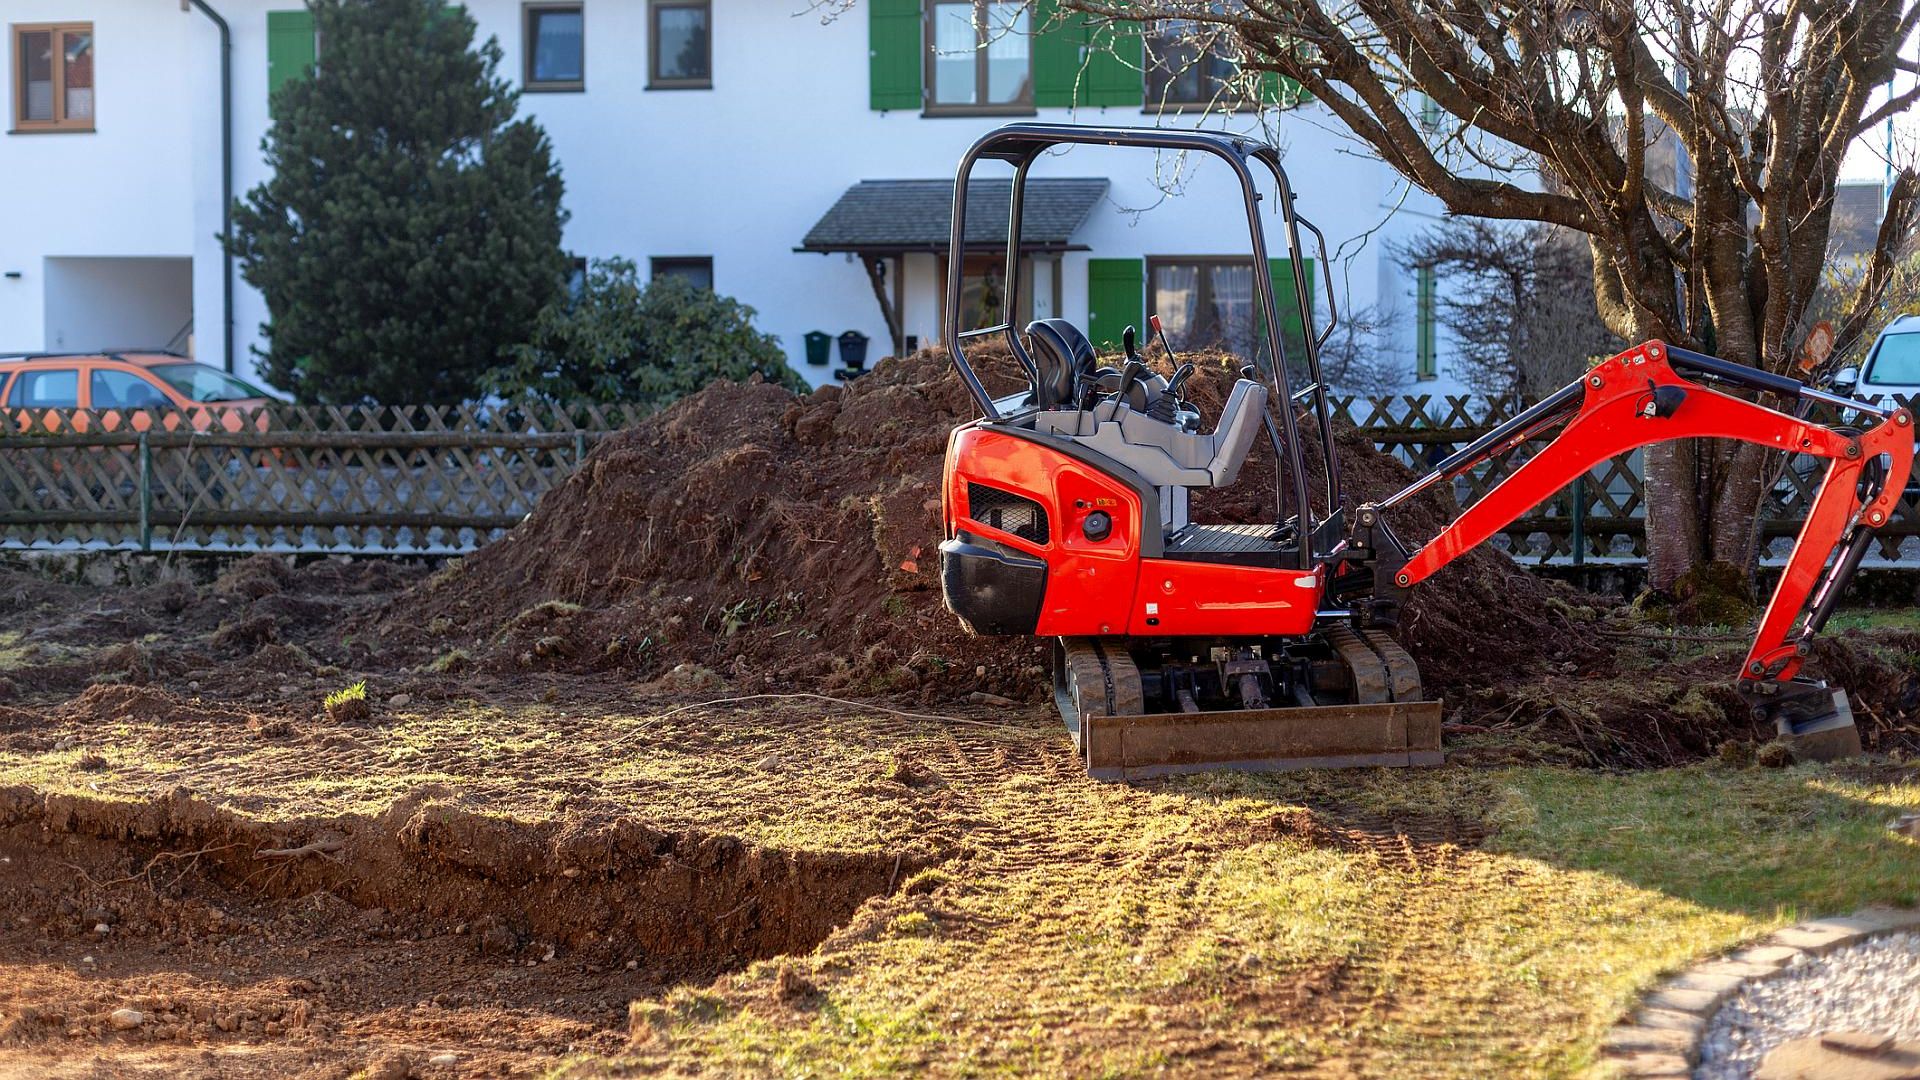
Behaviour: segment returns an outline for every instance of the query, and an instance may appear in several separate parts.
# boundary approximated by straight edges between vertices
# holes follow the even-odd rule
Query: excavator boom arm
[[[1686,437],[1734,439],[1829,460],[1828,468],[1741,671],[1739,689],[1758,712],[1779,719],[1783,732],[1802,721],[1811,685],[1795,679],[1808,648],[1904,491],[1914,457],[1913,420],[1905,408],[1888,411],[1823,393],[1794,380],[1652,341],[1622,352],[1452,456],[1414,484],[1384,501],[1359,507],[1350,561],[1371,564],[1376,611],[1392,617],[1400,595],[1520,517],[1602,461],[1642,446]],[[1558,435],[1424,545],[1409,550],[1387,525],[1386,512],[1415,494],[1535,437],[1554,425],[1564,425]],[[1724,392],[1711,382],[1796,400],[1842,404],[1877,419],[1864,434],[1830,427]],[[1704,381],[1683,378],[1682,369]]]

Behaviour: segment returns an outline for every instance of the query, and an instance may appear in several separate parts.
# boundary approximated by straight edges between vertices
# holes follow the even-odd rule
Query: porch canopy
[[[908,252],[945,252],[950,240],[953,180],[865,180],[849,188],[810,230],[797,250],[802,252],[895,255]],[[1022,230],[1023,250],[1048,251],[1088,250],[1071,239],[1109,187],[1105,178],[1042,178],[1027,181]],[[969,185],[966,248],[1004,249],[1011,185],[1008,179],[974,181]]]
[[[850,187],[809,231],[795,251],[825,254],[846,253],[861,257],[890,332],[895,354],[905,350],[901,316],[901,259],[908,253],[945,254],[950,244],[953,190],[952,179],[864,180]],[[1023,203],[1022,252],[1049,253],[1090,250],[1072,237],[1106,194],[1110,183],[1106,178],[1043,178],[1028,180]],[[999,252],[1005,249],[1011,187],[1011,179],[976,180],[969,184],[965,244],[967,251]],[[892,297],[887,294],[885,260],[894,260]]]

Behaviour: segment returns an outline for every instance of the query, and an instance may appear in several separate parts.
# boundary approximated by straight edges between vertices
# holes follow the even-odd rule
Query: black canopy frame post
[[[1017,267],[1021,244],[1023,193],[1032,164],[1045,152],[1059,145],[1094,145],[1203,153],[1222,161],[1234,172],[1242,193],[1256,271],[1267,266],[1268,249],[1260,214],[1262,200],[1249,161],[1258,160],[1273,176],[1303,323],[1308,385],[1293,390],[1278,307],[1269,273],[1254,273],[1254,296],[1264,323],[1270,378],[1283,441],[1282,464],[1299,521],[1298,567],[1313,569],[1320,526],[1341,516],[1341,494],[1325,383],[1320,370],[1319,347],[1338,321],[1328,281],[1329,321],[1325,331],[1316,333],[1311,294],[1306,285],[1293,192],[1276,150],[1266,144],[1230,133],[1022,122],[1006,125],[977,139],[962,158],[955,174],[943,336],[956,370],[988,424],[1006,420],[965,355],[965,340],[999,333],[1031,381],[1036,371],[1012,318],[994,326],[963,330],[960,326],[968,183],[980,160],[1001,160],[1014,166],[1007,232],[1006,266]],[[1323,520],[1314,518],[1295,408],[1297,396],[1311,397],[1324,464],[1327,514]],[[1017,311],[1018,273],[1010,273],[1003,312]],[[1318,239],[1324,264],[1325,239],[1308,223]]]

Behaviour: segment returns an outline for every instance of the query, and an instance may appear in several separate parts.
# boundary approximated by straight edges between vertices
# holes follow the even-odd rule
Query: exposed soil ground
[[[244,559],[213,579],[117,590],[0,571],[0,1076],[397,1076],[884,1071],[1405,1075],[1563,1073],[1582,1064],[1634,988],[1663,970],[1796,914],[1920,899],[1912,849],[1882,835],[1888,808],[1920,805],[1914,769],[1884,762],[1836,770],[1757,770],[1741,756],[1761,739],[1716,687],[1741,645],[1676,637],[1479,553],[1431,584],[1408,613],[1406,639],[1449,700],[1449,768],[1422,773],[1201,777],[1130,787],[1088,782],[1052,714],[1035,645],[966,638],[941,609],[932,577],[941,440],[964,406],[930,357],[887,366],[852,389],[797,400],[768,386],[711,389],[608,443],[509,540],[450,568]],[[1881,629],[1838,635],[1815,659],[1851,690],[1870,744],[1898,750],[1915,734],[1914,632]],[[1399,486],[1405,472],[1343,434],[1349,482],[1368,496]],[[1699,762],[1729,743],[1729,763],[1627,775],[1592,768]],[[329,714],[323,698],[364,680],[367,710]],[[1231,520],[1268,512],[1251,496],[1208,508]],[[1444,510],[1413,505],[1402,523],[1419,536]],[[1013,707],[969,702],[981,689],[1015,699]]]
[[[364,621],[395,603],[418,571],[251,560],[209,583],[117,592],[12,575],[0,582],[0,667],[16,689],[0,726],[0,1076],[424,1076],[595,1074],[626,1067],[684,1073],[943,1071],[1434,1074],[1561,1071],[1581,1058],[1638,981],[1794,913],[1917,898],[1913,856],[1881,839],[1887,808],[1920,804],[1913,770],[1884,765],[1809,775],[1743,768],[1627,776],[1468,764],[1568,756],[1566,745],[1510,731],[1452,736],[1457,767],[1419,774],[1201,778],[1129,788],[1086,781],[1047,707],[919,706],[913,693],[882,699],[889,711],[800,697],[687,708],[708,694],[608,673],[411,670],[394,662]],[[368,716],[341,723],[321,708],[327,693],[367,679]],[[273,616],[243,643],[230,630],[279,611]]]

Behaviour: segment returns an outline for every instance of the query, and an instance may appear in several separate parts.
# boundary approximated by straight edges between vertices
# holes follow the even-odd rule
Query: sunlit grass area
[[[362,726],[333,726],[293,705],[290,731],[212,709],[162,722],[66,726],[47,735],[74,743],[0,749],[0,785],[142,799],[183,783],[212,800],[261,817],[370,816],[422,789],[478,812],[523,818],[619,815],[783,849],[901,855],[899,882],[819,948],[636,1004],[635,1041],[625,1055],[566,1064],[572,1077],[650,1070],[791,1075],[1141,1075],[1165,1071],[1248,1076],[1285,1070],[1387,1076],[1573,1075],[1590,1067],[1601,1034],[1658,975],[1803,917],[1920,900],[1920,846],[1885,829],[1896,813],[1920,809],[1920,769],[1889,765],[1766,769],[1711,766],[1620,774],[1555,767],[1196,776],[1129,787],[1086,780],[1063,736],[1044,714],[963,716],[946,725],[838,707],[774,702],[680,713],[639,701],[588,708],[455,702],[386,710]]]

